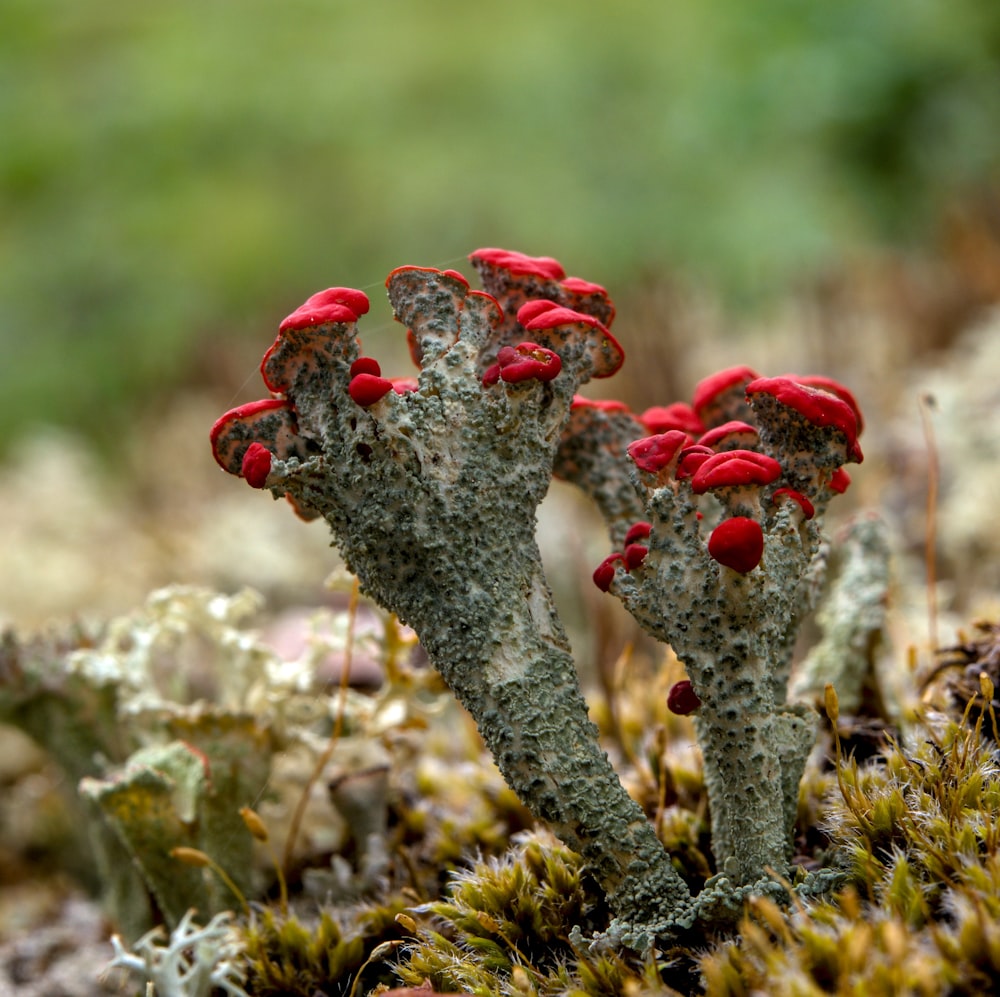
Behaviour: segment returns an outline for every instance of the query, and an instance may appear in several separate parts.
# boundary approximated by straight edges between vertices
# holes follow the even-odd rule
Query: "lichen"
[[[824,561],[819,525],[829,500],[846,486],[842,464],[863,459],[857,441],[860,414],[850,392],[828,379],[759,378],[747,368],[733,368],[702,384],[678,418],[718,431],[696,447],[682,428],[628,442],[646,426],[620,406],[585,404],[576,395],[581,383],[616,372],[624,354],[607,327],[615,314],[604,288],[566,276],[557,261],[489,248],[471,254],[486,291],[474,291],[458,272],[402,266],[387,277],[388,295],[420,371],[417,383],[394,384],[360,348],[355,329],[369,302],[361,292],[340,287],[317,293],[284,321],[260,368],[266,385],[278,396],[225,413],[210,432],[219,465],[330,524],[338,547],[366,593],[414,628],[435,666],[474,718],[505,779],[530,810],[584,857],[617,914],[605,938],[643,950],[695,923],[732,923],[752,893],[784,897],[800,778],[816,734],[812,711],[786,699],[797,626],[815,603]],[[688,699],[703,750],[718,873],[695,900],[597,742],[535,545],[535,512],[554,472],[585,489],[607,518],[611,539],[627,545],[599,567],[594,581],[620,598],[646,631],[672,646],[689,670]]]
[[[248,997],[242,985],[246,980],[244,961],[244,945],[229,913],[221,911],[203,927],[194,922],[194,909],[185,912],[163,943],[164,932],[161,927],[155,928],[138,939],[130,950],[117,935],[112,937],[114,956],[107,969],[123,968],[143,979],[159,997],[209,997],[221,990],[232,997]]]
[[[810,708],[787,701],[792,651],[798,627],[816,602],[825,559],[821,530],[823,512],[835,491],[830,482],[846,460],[859,459],[856,418],[850,406],[825,390],[809,388],[790,378],[756,378],[748,368],[734,368],[707,380],[695,390],[695,406],[709,430],[741,419],[737,434],[759,432],[759,450],[726,448],[726,436],[705,435],[714,445],[693,444],[683,431],[673,430],[630,444],[634,482],[645,498],[642,520],[651,526],[641,558],[607,560],[594,581],[619,598],[646,631],[670,645],[686,667],[691,686],[690,706],[705,762],[705,777],[712,810],[712,846],[721,875],[699,901],[714,912],[739,906],[748,891],[782,894],[774,878],[787,875],[802,772],[815,738],[816,721]]]
[[[277,498],[289,494],[296,505],[321,513],[365,592],[415,629],[432,661],[472,715],[506,779],[525,803],[585,857],[621,917],[623,937],[647,947],[654,931],[691,919],[688,892],[640,811],[624,790],[598,742],[543,572],[534,535],[535,509],[547,490],[561,433],[578,387],[592,376],[607,376],[620,366],[622,351],[599,317],[558,303],[564,299],[609,315],[603,288],[561,281],[554,268],[527,257],[472,254],[490,294],[474,290],[455,272],[405,266],[392,272],[387,282],[389,297],[421,365],[417,390],[391,391],[362,407],[349,392],[355,377],[374,376],[355,366],[361,355],[355,332],[357,314],[297,312],[265,358],[265,380],[276,355],[281,357],[286,398],[295,416],[300,442],[289,443],[287,417],[280,424],[237,410],[219,419],[211,434],[217,458],[225,468],[239,474],[251,442],[268,446],[274,455],[265,485]],[[507,380],[485,376],[500,351],[530,335],[532,345],[559,353],[562,370],[552,379]]]

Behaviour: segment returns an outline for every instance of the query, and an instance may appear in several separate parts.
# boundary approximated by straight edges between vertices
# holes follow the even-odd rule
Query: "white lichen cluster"
[[[239,814],[242,807],[261,808],[278,849],[288,842],[292,814],[307,791],[310,807],[298,825],[294,855],[336,852],[356,834],[362,869],[335,870],[341,893],[356,895],[378,875],[387,804],[384,786],[359,800],[354,773],[390,764],[381,738],[388,732],[419,725],[441,695],[405,668],[412,644],[390,618],[365,609],[368,632],[360,637],[346,611],[316,613],[295,654],[280,654],[254,629],[262,599],[248,589],[227,596],[207,589],[179,586],[154,591],[142,607],[110,622],[98,636],[78,639],[75,650],[9,639],[0,694],[0,720],[20,727],[46,748],[79,792],[80,836],[89,843],[107,911],[128,939],[140,936],[159,915],[174,927],[193,906],[204,918],[242,902],[222,878],[207,868],[183,864],[171,855],[178,848],[206,855],[227,872],[243,895],[259,895],[273,875],[272,859],[258,848]],[[344,668],[354,652],[370,654],[389,677],[374,697],[330,684],[333,669]],[[323,775],[309,791],[310,777],[324,759]],[[325,782],[336,778],[344,788],[330,794]],[[339,731],[331,752],[331,734]]]
[[[111,941],[115,955],[106,969],[122,968],[137,976],[147,984],[146,993],[152,997],[210,997],[220,990],[233,997],[249,997],[242,985],[246,979],[243,941],[230,912],[219,913],[203,926],[194,923],[195,910],[188,910],[167,937],[161,926],[146,933],[129,949],[119,935],[113,935]]]

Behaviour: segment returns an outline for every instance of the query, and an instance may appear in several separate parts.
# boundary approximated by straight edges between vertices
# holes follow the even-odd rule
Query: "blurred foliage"
[[[452,266],[476,246],[497,244],[561,257],[572,271],[622,289],[640,273],[687,272],[738,295],[779,289],[874,241],[919,239],[953,196],[989,182],[1000,162],[1000,6],[975,0],[852,0],[823,4],[789,0],[679,4],[568,2],[493,5],[309,0],[135,3],[1,0],[0,16],[0,447],[32,421],[58,421],[113,438],[138,404],[162,403],[182,379],[240,380],[226,369],[227,342],[258,337],[316,288],[338,283],[367,287],[379,299],[382,276],[401,262]],[[389,324],[386,306],[367,327]]]

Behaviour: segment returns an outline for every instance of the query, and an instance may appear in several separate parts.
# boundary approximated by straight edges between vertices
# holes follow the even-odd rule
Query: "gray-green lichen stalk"
[[[687,670],[693,692],[682,711],[692,713],[703,756],[712,816],[712,845],[719,868],[737,887],[762,886],[773,874],[787,875],[800,779],[815,737],[814,711],[786,701],[792,645],[803,616],[815,604],[825,561],[819,522],[828,500],[843,483],[841,464],[860,459],[848,406],[827,394],[783,378],[751,380],[751,371],[738,384],[749,392],[751,408],[739,414],[756,422],[760,440],[755,450],[726,450],[724,440],[712,447],[685,446],[681,434],[666,434],[633,444],[635,485],[644,496],[648,535],[638,556],[611,555],[594,578],[618,597],[648,632],[671,645]],[[756,534],[761,548],[732,556],[711,546],[721,524]]]
[[[358,349],[356,315],[367,308],[350,290],[332,289],[290,316],[261,367],[267,384],[285,396],[241,408],[222,417],[213,429],[213,447],[220,464],[279,497],[288,495],[298,510],[323,516],[364,591],[414,628],[433,662],[472,715],[506,780],[528,807],[588,861],[617,913],[616,933],[629,943],[645,948],[655,933],[693,918],[689,894],[638,805],[626,794],[599,743],[582,696],[568,643],[554,609],[535,541],[535,509],[548,487],[558,443],[577,387],[592,376],[606,376],[621,364],[621,350],[598,318],[564,306],[609,301],[583,282],[561,281],[559,271],[517,272],[518,255],[487,251],[473,256],[491,295],[472,290],[456,272],[407,267],[392,272],[386,284],[397,319],[407,327],[412,352],[421,367],[417,385],[392,385]],[[537,298],[550,299],[547,307],[514,322],[516,306]]]

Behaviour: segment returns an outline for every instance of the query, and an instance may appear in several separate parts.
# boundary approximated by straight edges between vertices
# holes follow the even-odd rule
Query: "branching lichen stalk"
[[[287,319],[263,366],[267,383],[283,387],[287,408],[237,409],[220,419],[213,431],[213,447],[223,467],[247,475],[247,454],[256,462],[265,447],[264,487],[325,518],[346,561],[366,592],[415,629],[435,666],[473,716],[504,777],[526,805],[589,863],[618,916],[616,931],[637,946],[646,947],[654,935],[693,917],[689,894],[639,806],[627,794],[599,744],[581,692],[568,643],[555,611],[535,540],[535,509],[548,488],[557,446],[575,393],[582,381],[613,372],[621,364],[621,349],[598,318],[555,304],[552,276],[504,271],[503,288],[519,300],[531,300],[548,290],[550,299],[520,327],[489,294],[472,290],[459,274],[409,267],[394,271],[386,282],[397,317],[408,329],[412,352],[422,365],[416,390],[395,390],[366,357],[362,363],[355,331],[357,301],[336,290]],[[496,268],[490,259],[479,259],[487,287]],[[550,353],[557,353],[561,370],[551,378]]]

